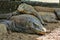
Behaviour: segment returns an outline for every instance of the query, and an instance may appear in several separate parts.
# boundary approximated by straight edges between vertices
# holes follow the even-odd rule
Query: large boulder
[[[40,20],[43,25],[44,23],[44,22],[41,17],[41,16],[38,15],[38,12],[34,9],[35,8],[30,5],[23,3],[19,5],[17,9],[17,10],[23,14],[27,14],[34,15],[36,17]]]
[[[19,11],[13,11],[15,12],[6,13],[2,14],[1,12],[0,15],[0,19],[10,19],[12,16],[20,14],[17,12]]]
[[[39,19],[38,19],[34,16],[33,15],[23,14],[24,15],[19,15],[11,17],[11,19],[15,24],[15,26],[13,26],[15,30],[15,31],[22,32],[31,33],[44,34],[46,33],[46,30],[40,22]]]
[[[40,14],[42,18],[45,22],[52,23],[57,23],[59,21],[55,19],[57,19],[55,14],[50,12],[38,12],[40,13],[39,16]]]

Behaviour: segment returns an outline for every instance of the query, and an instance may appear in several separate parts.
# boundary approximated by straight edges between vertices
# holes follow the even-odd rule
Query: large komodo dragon
[[[37,11],[30,5],[23,3],[19,5],[17,9],[19,13],[20,12],[24,14],[29,14],[33,15],[38,18],[41,22],[43,24],[45,24],[41,17],[42,16],[39,16]]]
[[[24,14],[22,15],[12,16],[11,19],[14,23],[15,21],[15,27],[16,25],[15,30],[19,32],[21,32],[19,31],[30,33],[35,33],[42,34],[46,33],[47,30],[45,29],[39,20],[40,19],[38,19],[34,16],[32,15]]]

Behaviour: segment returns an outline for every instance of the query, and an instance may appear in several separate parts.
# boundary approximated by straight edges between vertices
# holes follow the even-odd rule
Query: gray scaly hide
[[[10,19],[15,22],[16,29],[15,30],[19,32],[22,31],[22,32],[33,33],[31,32],[35,33],[46,32],[46,30],[43,26],[39,20],[39,18],[38,20],[35,16],[31,15],[26,14],[22,15],[14,16]]]

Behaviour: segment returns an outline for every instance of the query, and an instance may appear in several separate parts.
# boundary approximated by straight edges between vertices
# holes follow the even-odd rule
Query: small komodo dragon
[[[24,14],[28,14],[33,15],[38,18],[41,22],[43,24],[45,24],[41,17],[41,16],[38,15],[38,13],[34,8],[33,6],[32,8],[32,6],[25,3],[23,3],[19,5],[17,9],[18,11]]]

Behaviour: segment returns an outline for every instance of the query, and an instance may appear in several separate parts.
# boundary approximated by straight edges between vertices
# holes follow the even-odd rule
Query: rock
[[[13,11],[15,12],[7,13],[3,13],[5,14],[0,13],[0,19],[10,19],[12,16],[20,14],[17,12],[19,11]]]
[[[15,25],[14,29],[16,29],[14,30],[19,32],[22,31],[20,32],[30,33],[34,33],[41,34],[45,34],[46,32],[46,30],[40,22],[39,19],[38,19],[34,16],[33,15],[23,14],[24,15],[19,15],[11,17],[11,20],[14,21]]]
[[[7,33],[7,29],[5,24],[0,23],[0,34]]]
[[[0,3],[0,13],[7,13],[12,12],[16,10],[19,4],[21,4],[21,2],[19,1],[12,1],[14,0],[8,1],[3,1],[1,0]]]
[[[39,14],[45,22],[52,23],[57,23],[58,21],[57,19],[56,21],[56,17],[54,13],[48,12],[38,12],[41,14]]]
[[[38,6],[34,6],[34,9],[39,12],[54,12],[57,8],[57,10],[60,9],[60,8],[48,7],[44,6],[46,7]]]
[[[9,20],[0,20],[0,23],[5,24],[8,32],[11,31],[13,31],[15,26],[15,23],[13,21]]]
[[[9,14],[0,14],[0,19],[7,19],[11,17],[13,15]]]
[[[58,20],[59,19],[60,21],[60,10],[55,10],[55,14]]]
[[[38,0],[20,0],[23,2],[21,3],[26,3],[32,5],[33,6],[37,6],[46,7],[55,8],[59,8],[59,7],[58,3],[50,3],[48,0],[47,2],[44,0],[45,1],[41,0],[42,1]]]
[[[17,10],[23,14],[28,14],[33,15],[38,18],[41,22],[43,25],[44,23],[44,22],[41,17],[41,16],[38,15],[38,12],[34,9],[35,8],[30,5],[23,3],[22,4],[18,6]]]

